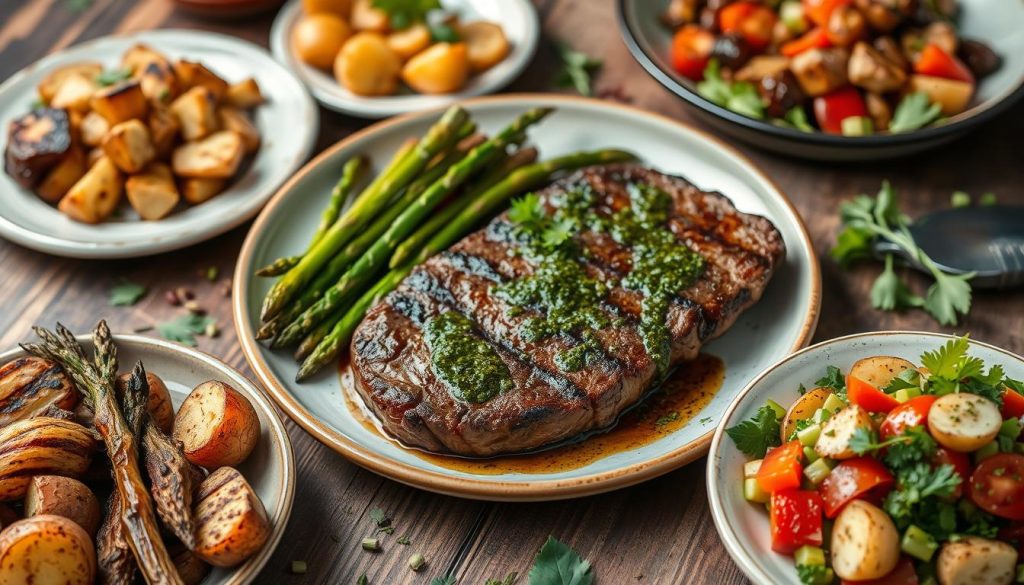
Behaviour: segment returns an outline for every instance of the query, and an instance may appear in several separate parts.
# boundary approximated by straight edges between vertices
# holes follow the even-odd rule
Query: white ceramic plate
[[[511,51],[504,60],[482,74],[471,77],[462,91],[453,94],[439,95],[418,94],[406,88],[395,96],[367,97],[359,96],[348,91],[337,82],[330,71],[323,71],[303,63],[292,53],[290,40],[292,28],[302,15],[301,0],[291,0],[277,15],[271,31],[270,44],[275,58],[296,74],[324,107],[346,114],[366,118],[383,118],[399,114],[429,110],[472,97],[495,92],[515,79],[529,63],[536,50],[540,29],[536,11],[529,0],[442,0],[444,8],[458,13],[463,21],[485,20],[500,23],[511,45]]]
[[[792,404],[799,396],[799,384],[809,385],[822,376],[829,365],[838,367],[846,372],[857,359],[877,355],[888,355],[904,358],[920,364],[920,355],[926,351],[933,351],[948,341],[951,336],[935,333],[890,331],[863,333],[829,340],[807,348],[788,357],[767,369],[742,390],[728,408],[713,438],[707,470],[707,488],[712,514],[717,530],[729,553],[743,572],[757,585],[799,584],[792,558],[771,551],[769,519],[763,507],[753,505],[745,500],[742,493],[743,465],[749,458],[739,451],[723,430],[751,417],[769,398],[784,406]],[[987,365],[1001,364],[1010,378],[1024,379],[1024,358],[993,346],[971,340],[970,354],[984,360]]]
[[[218,380],[227,383],[244,395],[252,404],[260,420],[261,434],[255,449],[245,462],[237,467],[258,495],[265,506],[272,528],[270,538],[260,551],[241,565],[232,569],[214,569],[208,577],[202,581],[202,585],[242,585],[253,581],[272,554],[283,534],[291,512],[294,495],[296,474],[291,444],[282,422],[273,405],[257,387],[234,369],[215,358],[194,349],[160,339],[136,335],[115,335],[120,371],[129,371],[137,360],[141,360],[148,371],[158,375],[166,384],[176,410],[194,387],[205,381]],[[25,353],[19,348],[0,354],[0,364],[5,363]],[[88,353],[93,349],[89,335],[80,335],[79,339]]]
[[[192,30],[159,30],[104,37],[50,55],[14,75],[0,86],[0,128],[6,129],[11,121],[27,112],[37,98],[36,86],[53,68],[81,61],[98,61],[109,67],[116,67],[124,50],[141,41],[174,58],[181,57],[200,61],[231,83],[254,76],[268,102],[254,110],[254,118],[262,136],[262,145],[241,176],[235,178],[223,193],[200,205],[182,209],[159,221],[143,222],[123,202],[124,216],[94,226],[73,221],[4,174],[0,175],[0,236],[30,248],[56,255],[83,258],[120,258],[150,255],[186,247],[226,232],[254,216],[282,182],[307,159],[315,143],[318,127],[318,109],[300,82],[264,50],[248,42],[222,35]]]
[[[604,101],[546,95],[514,95],[470,100],[464,104],[484,132],[493,133],[531,106],[551,106],[558,109],[528,134],[545,159],[570,152],[605,147],[625,147],[640,155],[647,164],[667,172],[684,175],[702,188],[719,190],[731,198],[740,210],[768,216],[781,231],[787,246],[786,257],[759,304],[743,315],[728,333],[706,346],[706,351],[725,360],[725,385],[692,422],[677,432],[641,448],[615,454],[577,469],[557,473],[480,476],[436,466],[363,426],[346,408],[337,375],[330,370],[301,385],[293,382],[297,367],[288,352],[273,352],[252,340],[261,302],[273,279],[253,277],[254,269],[278,257],[300,252],[318,221],[320,211],[344,161],[357,153],[367,154],[379,165],[407,137],[423,134],[440,113],[429,112],[377,124],[342,141],[317,157],[280,190],[251,229],[236,267],[232,310],[246,358],[284,410],[318,439],[358,463],[394,479],[434,491],[484,499],[536,500],[572,497],[634,484],[681,466],[705,453],[714,427],[732,398],[758,371],[807,343],[817,322],[820,282],[817,260],[801,220],[784,195],[742,155],[709,136],[658,115]]]

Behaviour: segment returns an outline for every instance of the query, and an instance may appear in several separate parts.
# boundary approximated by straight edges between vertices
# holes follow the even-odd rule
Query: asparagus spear
[[[69,330],[58,323],[56,334],[38,326],[33,329],[43,342],[36,344],[23,344],[22,348],[28,353],[60,363],[69,373],[94,413],[93,424],[105,441],[117,491],[122,501],[121,521],[132,550],[145,578],[150,585],[183,583],[162,541],[156,517],[139,468],[136,439],[119,407],[115,392],[117,363],[116,349],[105,321],[100,321],[94,332],[95,364],[88,361],[82,348]]]
[[[138,568],[130,546],[127,534],[121,522],[121,517],[124,505],[119,492],[115,490],[110,495],[108,499],[104,518],[96,536],[97,565],[99,575],[98,582],[102,585],[132,585],[135,581]]]
[[[342,208],[353,192],[353,187],[358,181],[363,170],[367,167],[368,159],[361,154],[347,161],[342,170],[342,175],[332,191],[328,205],[323,212],[320,223],[310,242],[307,250],[316,244],[339,217]],[[267,277],[278,276],[285,273],[298,263],[302,255],[279,258],[272,263],[257,270],[255,275]],[[412,143],[408,149],[396,154],[396,159],[401,158],[413,147]]]
[[[451,146],[463,125],[469,121],[468,114],[460,107],[453,105],[427,133],[410,153],[401,159],[392,172],[377,177],[346,212],[336,221],[319,242],[306,253],[298,264],[278,281],[265,298],[261,313],[261,320],[266,321],[272,318],[291,301],[314,276],[319,269],[330,260],[341,247],[353,239],[362,227],[393,199],[395,194],[415,178],[436,154]]]
[[[528,111],[492,138],[472,150],[465,159],[449,168],[444,177],[435,182],[414,201],[394,222],[389,228],[332,287],[326,290],[321,298],[281,332],[279,337],[282,346],[296,344],[318,324],[337,311],[369,285],[369,280],[384,267],[393,250],[441,200],[502,152],[513,140],[521,140],[526,128],[542,119],[551,112],[552,108],[536,108]]]
[[[516,152],[473,185],[471,190],[451,203],[425,223],[399,245],[389,261],[389,268],[394,268],[404,264],[414,256],[433,235],[446,225],[479,196],[514,170],[520,167],[534,162],[537,155],[537,150],[533,148],[525,148]]]

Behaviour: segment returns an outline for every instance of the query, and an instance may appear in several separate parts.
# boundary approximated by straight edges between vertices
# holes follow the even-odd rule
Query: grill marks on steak
[[[515,230],[504,214],[414,270],[397,289],[370,310],[354,334],[351,349],[357,390],[391,433],[407,443],[431,450],[478,456],[529,450],[612,424],[620,413],[640,399],[658,375],[637,328],[642,295],[619,287],[611,289],[604,307],[614,325],[596,332],[604,357],[576,372],[563,372],[554,364],[555,355],[578,344],[580,339],[564,334],[529,343],[519,335],[519,326],[532,315],[531,310],[509,315],[509,305],[492,293],[497,285],[532,273],[533,267],[526,258],[509,253],[516,241]],[[705,274],[692,286],[678,293],[665,318],[672,338],[670,363],[694,358],[704,342],[723,333],[744,309],[756,302],[785,251],[781,236],[771,223],[762,217],[739,213],[724,195],[701,192],[686,181],[633,164],[586,168],[540,192],[545,202],[586,182],[598,193],[598,211],[607,214],[630,204],[629,183],[642,182],[656,186],[672,196],[673,206],[668,228],[705,259]],[[422,330],[431,317],[453,309],[474,321],[479,335],[494,347],[511,372],[515,388],[479,405],[457,401],[434,373]],[[579,239],[588,251],[584,265],[591,276],[606,282],[623,278],[631,269],[632,253],[605,234],[586,232]]]

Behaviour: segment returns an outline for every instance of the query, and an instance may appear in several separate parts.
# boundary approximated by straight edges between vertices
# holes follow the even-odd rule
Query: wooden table
[[[265,583],[353,583],[365,572],[371,584],[428,583],[431,576],[451,574],[463,585],[477,585],[515,570],[523,574],[549,533],[569,544],[593,564],[600,584],[652,583],[740,583],[746,581],[718,541],[706,502],[703,459],[658,479],[618,492],[570,501],[536,504],[487,503],[435,495],[387,480],[347,462],[287,420],[299,473],[295,505],[287,532],[258,582]],[[792,160],[739,145],[781,185],[806,219],[821,260],[824,284],[822,313],[815,341],[867,330],[910,329],[970,332],[973,337],[1024,354],[1024,295],[1006,292],[978,294],[971,316],[957,328],[941,328],[922,313],[888,314],[871,310],[867,293],[879,268],[874,266],[843,272],[826,256],[837,229],[836,207],[841,199],[862,192],[874,192],[885,177],[891,179],[904,195],[904,208],[915,213],[949,204],[950,193],[957,188],[976,194],[992,190],[1005,202],[1024,203],[1023,103],[1015,109],[965,139],[925,155],[893,162],[843,165]],[[163,292],[181,286],[191,288],[224,330],[217,339],[202,338],[199,346],[252,376],[235,340],[228,300],[221,288],[200,278],[196,272],[214,264],[226,276],[232,269],[248,224],[221,237],[179,252],[131,261],[82,261],[54,258],[0,241],[0,300],[0,347],[7,348],[30,336],[30,325],[62,322],[77,331],[86,331],[103,315],[116,331],[126,332],[170,317],[178,310],[164,302]],[[113,32],[172,27],[207,29],[235,35],[266,46],[271,15],[234,23],[204,21],[174,9],[169,0],[6,0],[0,3],[0,80],[52,51]],[[694,120],[685,106],[646,75],[620,42],[611,0],[536,0],[543,22],[544,40],[531,66],[510,89],[521,91],[552,91],[559,66],[552,42],[562,38],[606,63],[596,83],[597,92],[688,121]],[[392,544],[377,554],[360,551],[358,541],[374,530],[368,512],[378,506],[393,516],[397,535],[409,535],[411,546]],[[127,309],[106,306],[109,286],[120,276],[148,285],[152,292],[141,303]],[[368,123],[322,110],[318,151]],[[413,552],[421,552],[429,561],[425,570],[413,574],[405,564]],[[305,575],[291,575],[291,561],[304,559],[309,569]]]

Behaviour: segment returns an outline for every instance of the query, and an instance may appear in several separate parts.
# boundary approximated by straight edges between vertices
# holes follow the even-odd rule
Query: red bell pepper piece
[[[827,26],[831,13],[838,7],[852,4],[854,0],[802,0],[804,12],[808,19],[818,25],[823,27]]]
[[[905,429],[917,426],[927,427],[927,415],[932,405],[938,398],[933,395],[923,395],[911,399],[901,404],[890,411],[880,426],[879,430],[881,439],[885,440],[902,434]]]
[[[739,34],[755,52],[765,49],[771,42],[773,28],[777,20],[776,13],[766,6],[759,3],[748,1],[741,1],[724,6],[719,13],[719,25],[722,32]]]
[[[763,460],[756,477],[759,486],[765,491],[771,493],[787,489],[800,488],[802,477],[802,466],[801,461],[803,448],[799,440],[793,440],[768,452]]]
[[[835,518],[846,504],[856,499],[862,499],[869,494],[878,497],[884,496],[895,482],[893,476],[881,462],[870,457],[860,457],[844,461],[837,465],[822,482],[818,489],[823,501],[826,518]]]
[[[770,504],[770,518],[772,549],[780,554],[791,554],[803,545],[820,546],[823,541],[821,498],[817,492],[792,489],[773,493]]]
[[[810,49],[819,48],[825,48],[833,46],[827,35],[824,28],[818,28],[814,28],[794,40],[786,42],[780,48],[781,54],[788,57],[792,57]]]
[[[1024,396],[1012,389],[1006,388],[1003,394],[1003,405],[1001,411],[1003,418],[1019,418],[1024,415]]]
[[[847,388],[847,396],[850,403],[858,405],[870,412],[888,412],[900,406],[899,401],[872,385],[860,379],[848,375],[846,380]],[[848,116],[844,116],[841,118],[828,120],[830,129],[832,124],[841,124],[842,119]],[[818,116],[819,123],[824,130],[830,131],[823,122],[821,116]],[[851,113],[849,116],[862,115],[866,113]],[[814,112],[818,115],[818,108],[816,107]],[[816,98],[815,104],[817,107],[817,100],[822,98]],[[835,94],[829,94],[826,98]],[[850,91],[857,92],[851,88]]]
[[[914,65],[915,72],[919,74],[962,81],[973,84],[975,79],[971,71],[965,64],[936,45],[931,43],[924,47]]]
[[[691,24],[682,27],[675,34],[672,41],[671,58],[673,68],[682,76],[695,81],[701,80],[709,59],[715,40],[714,35],[709,31],[699,26]]]
[[[884,576],[876,579],[856,581],[841,580],[841,585],[919,585],[919,580],[914,567],[914,563],[908,557],[903,557],[897,566],[891,572]]]

